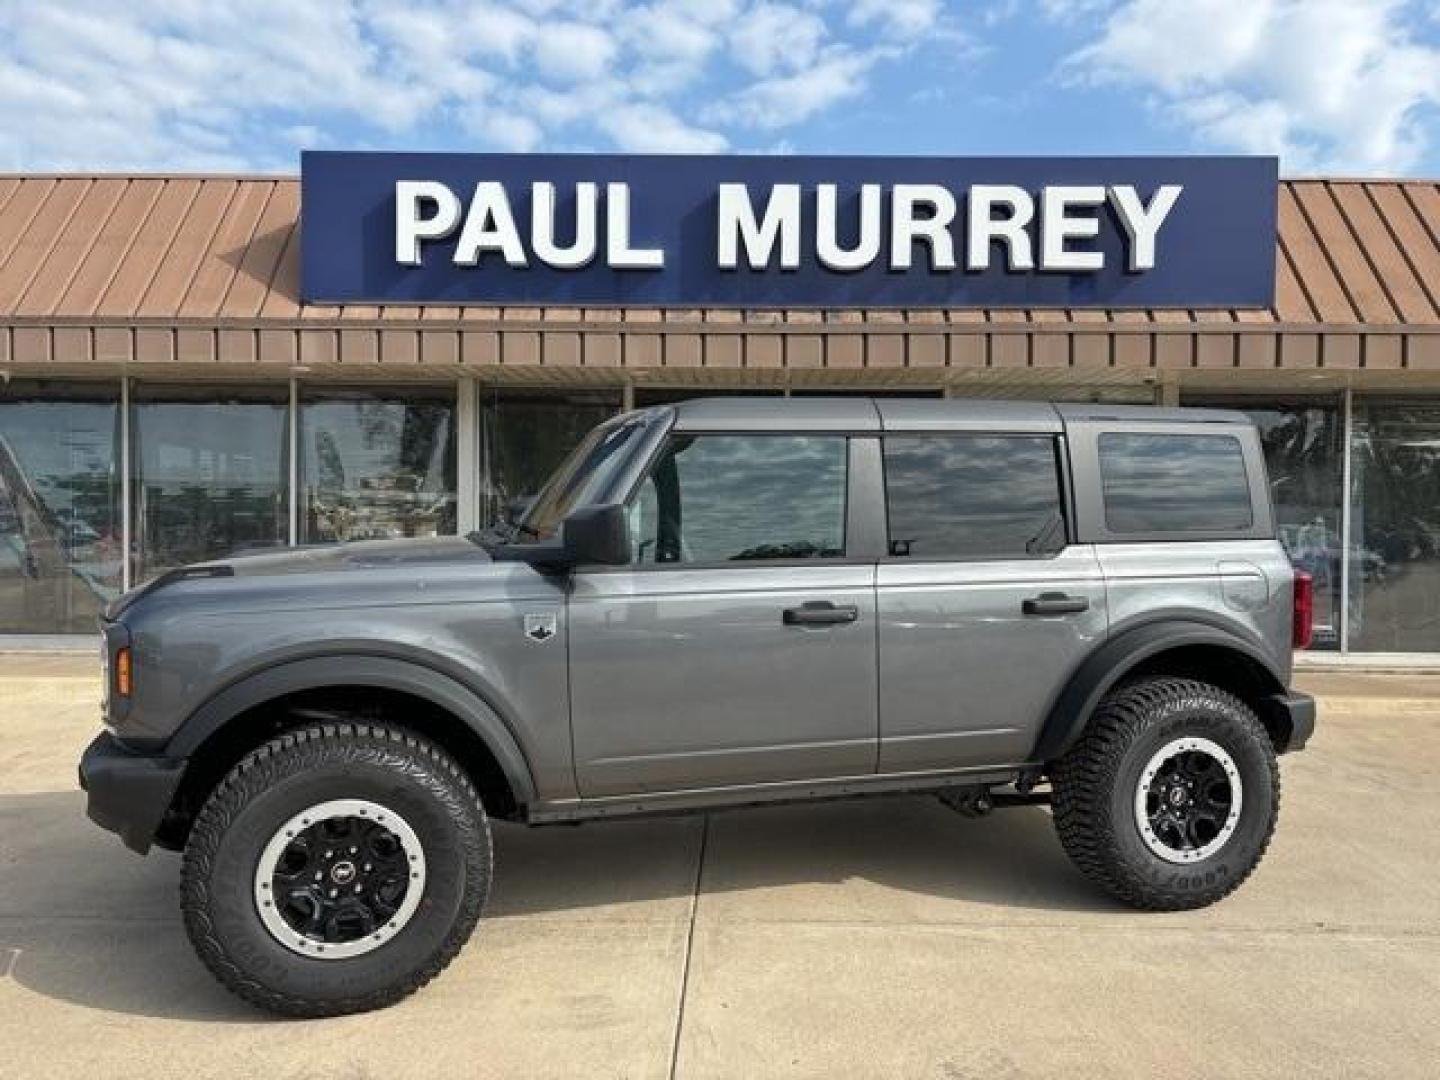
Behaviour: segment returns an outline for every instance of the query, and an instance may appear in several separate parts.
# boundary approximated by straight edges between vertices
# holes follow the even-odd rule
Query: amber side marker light
[[[132,694],[133,675],[131,651],[128,646],[118,650],[115,657],[115,665],[114,684],[117,694],[123,697],[128,697]]]

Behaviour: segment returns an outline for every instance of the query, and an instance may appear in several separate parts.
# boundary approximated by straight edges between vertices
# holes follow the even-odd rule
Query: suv
[[[1314,729],[1314,701],[1288,689],[1293,648],[1308,644],[1311,592],[1278,541],[1257,430],[1241,413],[1106,406],[919,400],[725,398],[643,409],[593,429],[514,525],[487,535],[320,546],[230,558],[175,570],[116,601],[103,620],[106,727],[80,763],[91,818],[143,854],[152,844],[184,851],[181,908],[198,955],[229,989],[285,1015],[330,1015],[382,1006],[414,991],[448,964],[475,928],[492,880],[489,817],[533,825],[840,796],[929,791],[967,814],[1009,804],[1049,803],[1062,846],[1087,876],[1127,904],[1153,911],[1198,908],[1231,893],[1259,863],[1277,821],[1277,753],[1301,748]]]

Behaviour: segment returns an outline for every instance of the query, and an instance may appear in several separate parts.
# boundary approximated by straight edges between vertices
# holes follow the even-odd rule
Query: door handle
[[[1088,610],[1089,604],[1088,599],[1083,597],[1071,597],[1062,592],[1045,592],[1036,597],[1028,598],[1022,601],[1022,613],[1026,615],[1058,615],[1079,613]]]
[[[782,617],[784,625],[818,626],[851,623],[858,619],[858,608],[854,605],[837,605],[829,601],[814,601],[805,603],[798,607],[784,609]]]

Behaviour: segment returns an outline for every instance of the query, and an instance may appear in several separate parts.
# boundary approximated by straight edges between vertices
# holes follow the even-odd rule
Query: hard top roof
[[[729,396],[692,399],[672,405],[676,431],[956,431],[1061,432],[1065,423],[1093,421],[1180,423],[1250,423],[1243,413],[1229,410],[1165,408],[1125,405],[1081,404],[974,399],[834,397]]]

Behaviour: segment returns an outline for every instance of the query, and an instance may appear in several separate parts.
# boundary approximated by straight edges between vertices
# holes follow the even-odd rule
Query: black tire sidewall
[[[477,849],[474,832],[486,828],[477,805],[474,820],[457,819],[454,807],[474,798],[439,772],[412,758],[406,771],[356,760],[316,761],[312,759],[248,797],[220,835],[209,870],[207,912],[216,939],[229,960],[267,992],[287,998],[339,1004],[371,997],[401,986],[443,952],[465,908]],[[399,814],[419,836],[427,871],[420,905],[406,925],[391,939],[368,953],[338,960],[304,956],[280,943],[260,919],[254,891],[256,869],[265,846],[288,820],[315,805],[335,799],[367,799]],[[489,886],[488,840],[485,844],[484,885]],[[436,798],[436,784],[447,787],[450,800]],[[427,775],[418,778],[412,770],[417,763]]]
[[[1249,873],[1262,856],[1275,826],[1278,804],[1273,755],[1266,735],[1251,715],[1226,696],[1209,693],[1196,686],[1153,705],[1147,723],[1123,754],[1109,796],[1110,819],[1114,824],[1113,839],[1119,862],[1147,889],[1182,895],[1226,892]],[[1240,818],[1235,831],[1215,853],[1201,860],[1181,864],[1164,859],[1146,846],[1136,821],[1134,804],[1142,772],[1155,753],[1175,739],[1195,736],[1215,742],[1231,756],[1239,775],[1242,793]]]

